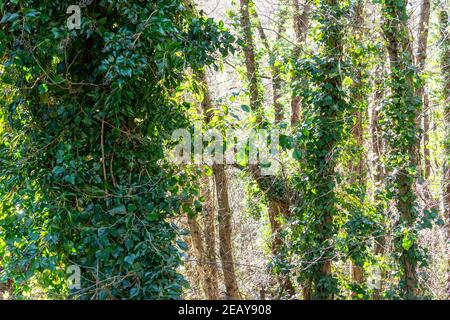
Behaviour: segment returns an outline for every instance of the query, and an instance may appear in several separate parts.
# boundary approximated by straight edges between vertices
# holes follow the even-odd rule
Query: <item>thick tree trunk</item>
[[[395,173],[394,180],[397,187],[396,206],[400,216],[399,223],[403,224],[409,228],[414,229],[416,220],[414,187],[414,178],[411,174],[409,168],[417,166],[417,150],[418,140],[416,135],[417,129],[417,108],[415,109],[414,73],[409,70],[414,63],[411,53],[411,43],[406,19],[407,13],[405,1],[399,5],[398,1],[390,0],[384,3],[386,12],[391,12],[392,16],[386,16],[383,26],[384,35],[387,41],[387,48],[390,58],[390,66],[391,80],[394,84],[401,83],[401,86],[395,86],[391,88],[393,96],[400,102],[391,107],[396,109],[390,111],[389,117],[397,119],[401,116],[409,120],[401,122],[397,120],[393,122],[397,127],[388,130],[404,130],[403,135],[413,135],[413,137],[402,137],[402,144],[399,148],[397,138],[390,137],[389,143],[393,146],[391,152],[404,158],[403,163],[397,164],[399,171]],[[416,246],[414,242],[409,249],[405,249],[399,244],[397,249],[400,253],[399,263],[402,267],[402,280],[404,287],[405,298],[415,299],[417,287],[417,259],[409,253]],[[397,243],[401,243],[402,239],[397,239]]]
[[[340,121],[338,112],[326,105],[319,105],[320,111],[324,116],[325,121],[321,122],[319,130],[328,140],[322,147],[320,155],[313,156],[315,169],[318,173],[317,180],[314,184],[316,191],[320,198],[314,206],[319,222],[315,228],[317,235],[317,243],[321,244],[321,257],[316,263],[315,269],[316,271],[313,287],[314,289],[312,298],[319,300],[328,300],[334,298],[334,286],[332,276],[332,261],[334,258],[334,245],[332,239],[335,233],[335,226],[333,222],[333,218],[336,212],[335,178],[336,160],[334,154],[336,145],[339,143],[338,132],[329,127],[336,121]],[[342,103],[343,98],[341,90],[342,86],[342,79],[341,75],[331,72],[342,62],[343,56],[343,45],[341,36],[342,26],[338,19],[334,20],[327,17],[337,15],[340,9],[338,0],[326,0],[320,3],[319,12],[320,16],[325,18],[330,25],[326,26],[322,31],[323,39],[323,54],[327,63],[323,68],[329,71],[331,75],[325,78],[323,85],[324,94],[329,95],[332,99],[333,103]],[[312,149],[307,152],[317,152]]]

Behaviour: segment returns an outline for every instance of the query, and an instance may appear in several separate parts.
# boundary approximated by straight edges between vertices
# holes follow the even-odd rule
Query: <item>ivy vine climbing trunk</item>
[[[441,65],[443,84],[444,112],[445,138],[444,142],[445,152],[445,160],[443,180],[443,194],[445,211],[445,215],[448,225],[448,231],[450,236],[450,33],[448,29],[449,27],[449,16],[445,7],[440,12],[441,51]]]
[[[289,206],[286,194],[280,194],[280,190],[275,190],[278,185],[285,189],[286,187],[283,181],[271,176],[263,176],[258,165],[250,164],[250,172],[261,190],[264,192],[269,202],[268,210],[269,212],[269,220],[271,224],[272,240],[272,253],[275,258],[279,257],[281,248],[283,244],[280,233],[280,227],[279,218],[289,216]],[[255,55],[253,34],[250,17],[250,5],[255,5],[249,0],[240,0],[240,21],[244,39],[244,44],[243,48],[245,56],[246,75],[249,83],[250,99],[250,108],[256,115],[259,126],[261,122],[263,112],[262,107],[262,98],[259,88],[259,77],[257,67],[256,55]],[[276,124],[280,123],[283,117],[282,105],[279,103],[281,84],[280,74],[278,66],[273,61],[272,66],[272,70],[274,94],[275,120]],[[291,281],[289,275],[279,274],[278,279],[281,293],[289,296],[293,295],[295,290]],[[270,54],[272,52],[263,28],[259,24],[260,37]],[[281,21],[279,27],[281,32],[283,27]]]
[[[356,151],[350,165],[350,169],[351,175],[350,182],[357,185],[364,195],[359,197],[360,201],[364,201],[367,187],[367,173],[365,169],[366,154],[364,148],[364,126],[367,104],[367,97],[364,91],[365,57],[355,54],[355,79],[352,91],[351,101],[355,104],[354,119],[354,125],[352,131]],[[359,0],[354,4],[353,31],[353,36],[356,47],[363,45],[364,37],[364,0]],[[360,259],[353,258],[351,262],[351,277],[353,281],[361,287],[365,279],[363,266],[364,262]],[[363,206],[362,202],[360,205]]]
[[[209,300],[216,300],[220,298],[218,282],[218,278],[215,242],[215,214],[214,195],[212,191],[209,177],[203,177],[202,195],[205,199],[202,205],[202,216],[198,218],[198,215],[192,216],[188,215],[188,224],[190,232],[191,244],[195,259],[194,263],[196,267],[196,272],[202,288],[205,298]]]
[[[335,232],[334,228],[333,217],[336,212],[336,200],[334,191],[335,183],[334,179],[335,165],[335,148],[339,140],[340,132],[334,132],[328,126],[334,126],[333,122],[340,121],[338,113],[333,104],[340,108],[345,107],[341,91],[342,83],[342,78],[339,72],[333,72],[332,70],[338,70],[343,58],[342,27],[336,17],[342,14],[338,0],[326,0],[321,2],[319,9],[322,21],[323,49],[323,55],[328,59],[324,67],[328,74],[324,79],[324,93],[327,99],[331,98],[332,104],[324,104],[318,105],[325,118],[321,130],[326,138],[322,147],[322,152],[318,155],[315,169],[318,169],[317,192],[322,198],[316,209],[323,207],[322,211],[318,216],[319,222],[316,227],[318,235],[318,242],[321,246],[321,255],[315,268],[317,272],[315,276],[313,298],[316,299],[332,299],[334,295],[334,287],[332,279],[332,262],[334,253],[333,251],[332,238]]]
[[[173,132],[189,125],[186,103],[180,99],[186,72],[190,69],[198,69],[213,63],[219,51],[226,56],[233,37],[211,19],[195,17],[182,0],[123,1],[117,6],[108,1],[97,1],[83,8],[83,17],[90,17],[78,30],[67,29],[67,2],[30,0],[2,2],[0,30],[2,62],[1,84],[8,75],[13,93],[11,99],[22,111],[18,113],[0,103],[1,113],[9,115],[8,131],[19,148],[0,137],[2,170],[0,174],[0,197],[3,201],[0,217],[1,234],[14,241],[7,241],[8,264],[1,264],[8,272],[5,277],[20,280],[20,290],[32,282],[38,283],[49,297],[68,295],[84,299],[180,299],[187,282],[179,272],[186,246],[179,238],[179,229],[173,222],[173,216],[194,211],[189,202],[198,191],[189,172],[183,172],[165,156]],[[77,265],[82,269],[82,289],[68,292],[65,280],[66,266]],[[25,252],[24,247],[34,248]],[[5,16],[13,18],[5,22]]]
[[[302,48],[306,41],[309,22],[309,18],[311,9],[311,0],[306,0],[304,4],[302,14],[301,11],[300,4],[299,0],[293,0],[293,13],[294,11],[293,20],[294,28],[296,39],[295,48],[293,54],[293,59],[296,60],[300,57],[300,55]],[[292,126],[298,123],[300,117],[300,113],[301,97],[296,94],[294,89],[291,100],[291,124]],[[302,79],[294,77],[293,81],[299,81]]]
[[[418,46],[416,62],[419,73],[423,74],[426,66],[427,52],[428,44],[429,24],[431,8],[430,7],[430,0],[422,0],[418,34]],[[429,116],[431,112],[429,109],[430,106],[429,99],[426,89],[425,81],[423,80],[416,90],[416,95],[422,99],[423,103],[422,112],[423,134],[423,147],[422,145],[424,164],[423,175],[424,179],[430,178],[431,168],[430,150],[428,145],[429,141]],[[427,204],[432,200],[429,188],[427,186],[425,191]]]
[[[444,145],[444,156],[442,192],[444,201],[444,217],[446,221],[447,235],[447,241],[450,241],[450,40],[448,8],[444,6],[445,0],[441,5],[442,7],[439,13],[440,28],[441,48],[441,68],[443,84],[444,114],[444,128],[445,132]],[[450,292],[450,274],[447,279],[447,292]],[[450,258],[448,264],[448,270],[450,270]]]
[[[337,291],[337,280],[332,273],[332,263],[336,258],[335,244],[334,239],[338,231],[335,219],[337,213],[336,178],[337,161],[340,153],[337,147],[344,136],[348,134],[349,120],[353,115],[343,83],[348,67],[343,51],[343,16],[348,13],[345,4],[337,0],[320,1],[316,17],[319,26],[318,49],[302,61],[297,71],[299,76],[305,77],[305,85],[298,89],[302,97],[302,126],[296,131],[297,145],[293,155],[299,162],[298,189],[302,196],[302,206],[295,211],[295,221],[294,238],[303,239],[298,247],[299,253],[303,253],[302,270],[299,280],[306,290],[304,298],[324,300],[333,299]],[[310,224],[305,226],[305,220]]]
[[[395,189],[395,194],[391,196],[399,215],[399,219],[395,227],[396,231],[395,246],[397,252],[401,276],[400,286],[402,294],[409,299],[416,298],[417,282],[417,268],[419,253],[416,241],[417,237],[417,230],[416,226],[417,214],[416,201],[414,191],[414,181],[417,170],[417,163],[416,159],[418,140],[417,115],[421,105],[420,100],[415,94],[415,83],[417,75],[413,67],[413,59],[407,23],[408,17],[406,1],[382,0],[384,21],[382,26],[390,62],[390,96],[383,110],[383,127],[389,149],[388,167],[390,171],[390,182],[388,188]]]
[[[376,79],[374,83],[374,95],[371,116],[371,124],[370,128],[371,142],[371,153],[373,157],[372,161],[373,165],[372,170],[372,176],[375,188],[373,198],[377,214],[380,219],[380,232],[374,233],[375,247],[374,253],[380,260],[385,258],[386,253],[386,245],[387,241],[385,217],[382,194],[383,187],[383,183],[386,173],[382,164],[382,156],[385,152],[385,145],[384,143],[382,129],[380,125],[380,111],[379,109],[385,97],[386,92],[383,84],[383,80],[385,73],[384,66],[379,66],[376,72]],[[378,270],[380,271],[379,275],[380,277],[378,285],[374,288],[373,299],[376,300],[382,300],[383,284],[385,273],[383,270]],[[385,55],[383,52],[383,58]]]

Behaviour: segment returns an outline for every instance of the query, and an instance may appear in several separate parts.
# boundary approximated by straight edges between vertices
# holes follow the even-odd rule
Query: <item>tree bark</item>
[[[444,202],[444,219],[446,220],[447,236],[447,241],[450,242],[450,42],[449,21],[449,17],[446,7],[442,5],[440,12],[440,30],[442,46],[441,61],[441,65],[443,84],[444,110],[445,142],[444,143],[445,157],[444,157],[442,190]],[[450,274],[447,279],[447,292],[450,292]],[[448,270],[450,270],[450,259],[448,262]]]
[[[253,34],[251,26],[250,16],[249,12],[249,8],[250,0],[240,0],[240,22],[244,37],[244,44],[243,48],[245,55],[245,63],[247,71],[247,78],[249,82],[250,103],[250,107],[253,111],[257,112],[258,120],[262,121],[261,120],[260,108],[262,101],[260,96],[259,89],[258,73],[255,54],[254,45]]]
[[[383,182],[386,174],[382,165],[382,154],[384,154],[386,150],[383,141],[382,134],[382,130],[380,126],[380,117],[378,108],[384,98],[385,92],[380,88],[383,80],[384,74],[376,72],[375,76],[376,78],[375,87],[374,104],[372,109],[371,122],[371,142],[372,154],[374,157],[371,162],[373,163],[373,170],[372,175],[376,187],[375,189],[374,200],[377,209],[377,213],[383,217],[383,210],[381,194],[381,190],[383,186]],[[386,236],[384,233],[385,226],[383,222],[382,227],[383,233],[375,236],[375,254],[379,256],[384,256],[386,253]],[[379,287],[374,289],[373,300],[381,300],[382,297],[384,272],[380,272]]]
[[[445,140],[445,159],[443,181],[443,193],[445,212],[445,216],[447,223],[450,239],[450,33],[448,29],[449,27],[449,16],[444,6],[440,13],[440,28],[442,47],[441,66],[443,82],[444,112]]]
[[[222,268],[226,293],[226,298],[235,300],[240,299],[240,295],[235,270],[235,266],[233,254],[232,237],[232,213],[229,202],[228,183],[224,164],[213,164],[212,168],[213,172],[218,208],[219,242],[219,253],[221,258]],[[207,86],[206,75],[203,70],[197,70],[197,77],[199,81],[204,88],[203,93],[202,110],[205,118],[205,122],[210,123],[212,114],[211,111],[213,105],[210,93]],[[213,250],[214,246],[214,239],[209,239],[209,256],[216,254]],[[212,228],[211,221],[209,221],[209,227]],[[213,270],[210,275],[215,275]]]
[[[412,133],[413,137],[403,137],[401,149],[393,150],[393,154],[407,155],[409,160],[403,160],[404,163],[398,164],[398,171],[393,178],[397,187],[396,206],[400,216],[399,222],[412,229],[415,227],[416,216],[415,212],[414,179],[409,172],[409,168],[417,166],[417,123],[417,109],[409,109],[415,106],[414,75],[409,68],[414,65],[407,21],[406,0],[399,5],[398,1],[390,0],[384,3],[386,12],[391,12],[393,16],[387,16],[383,26],[384,35],[387,41],[387,48],[390,59],[390,75],[392,83],[405,83],[401,86],[391,88],[393,95],[400,101],[401,105],[396,105],[395,114],[388,115],[393,118],[404,115],[407,121],[397,122],[396,126],[408,131],[404,135]],[[406,299],[415,299],[417,292],[417,259],[409,253],[417,245],[414,243],[409,249],[398,248],[400,255],[399,262],[402,267],[402,278]],[[393,145],[393,149],[398,148],[396,144],[397,138],[390,137],[389,143]],[[395,131],[400,128],[390,128]],[[396,240],[401,243],[401,238]]]
[[[306,0],[303,9],[303,11],[300,15],[300,5],[299,0],[293,0],[294,22],[294,29],[296,37],[296,47],[293,54],[294,59],[298,59],[300,55],[301,50],[301,46],[306,42],[311,8],[310,0]],[[292,126],[296,125],[299,121],[300,117],[300,111],[301,99],[294,91],[291,100],[291,124]],[[298,81],[301,79],[294,79]]]
[[[220,245],[219,250],[222,263],[223,274],[226,291],[226,298],[234,300],[241,298],[238,287],[234,264],[234,261],[232,245],[232,212],[229,204],[228,189],[228,185],[224,164],[213,164],[213,170],[217,194],[218,208],[219,236]]]
[[[420,73],[423,73],[426,65],[429,29],[430,11],[430,0],[423,0],[421,7],[418,35],[418,47],[416,63]],[[429,135],[428,128],[429,130],[429,102],[425,90],[425,83],[416,88],[416,95],[422,99],[423,103],[422,113],[423,115],[423,150],[424,166],[423,175],[424,179],[428,179],[431,172],[431,165],[430,152],[428,147]],[[426,191],[427,197],[431,195],[427,189]],[[428,201],[432,199],[427,199]]]
[[[359,150],[357,155],[355,155],[354,159],[351,163],[352,183],[357,182],[359,186],[364,186],[365,190],[367,182],[365,167],[364,138],[364,111],[361,105],[365,108],[367,104],[367,98],[362,94],[359,88],[364,81],[362,71],[363,65],[355,65],[358,70],[356,73],[357,79],[355,87],[355,93],[351,100],[355,101],[356,107],[354,117],[356,121],[352,131],[353,137]],[[364,35],[363,24],[364,26],[364,0],[360,0],[355,4],[354,29],[355,38],[358,43],[362,42]],[[361,285],[364,281],[364,272],[362,265],[358,265],[357,261],[351,261],[351,277],[353,282]]]
[[[276,53],[270,45],[267,37],[256,10],[255,8],[254,15],[257,20],[257,28],[262,42],[268,52],[272,78],[273,103],[275,116],[275,123],[278,124],[283,121],[284,117],[283,107],[280,101],[281,97],[281,90],[282,86],[281,71],[280,66],[277,62],[277,58]],[[276,40],[279,41],[281,38],[282,33],[284,29],[284,20],[278,21],[277,36]]]
[[[216,256],[216,236],[215,221],[217,208],[215,204],[215,200],[212,183],[211,179],[209,177],[205,179],[206,184],[204,188],[203,194],[205,198],[205,201],[203,205],[203,213],[202,220],[204,228],[203,229],[203,237],[205,245],[205,259],[207,265],[205,279],[205,284],[208,300],[217,300],[220,298],[218,281],[218,274]]]

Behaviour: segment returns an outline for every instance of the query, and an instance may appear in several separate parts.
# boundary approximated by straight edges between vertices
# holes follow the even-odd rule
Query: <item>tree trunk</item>
[[[244,36],[244,44],[243,48],[245,55],[245,63],[247,71],[247,78],[249,82],[250,106],[253,111],[257,112],[258,120],[261,121],[261,116],[260,112],[262,100],[259,91],[259,84],[257,67],[254,47],[253,34],[251,26],[249,10],[249,0],[240,0],[240,21]]]
[[[443,84],[444,110],[444,116],[445,136],[444,147],[445,153],[443,171],[443,184],[444,214],[444,219],[446,220],[447,236],[447,241],[450,242],[450,33],[448,29],[449,27],[449,16],[447,12],[447,8],[443,6],[440,13],[440,29],[442,46],[441,65]],[[447,292],[450,292],[450,274],[447,279]],[[450,270],[450,259],[448,262],[448,270]]]
[[[281,71],[280,66],[277,62],[277,58],[276,53],[270,45],[267,37],[256,10],[256,8],[253,13],[257,20],[257,27],[261,40],[267,51],[269,56],[269,61],[271,69],[272,77],[273,104],[274,108],[275,118],[275,123],[278,124],[283,121],[284,117],[283,107],[280,101],[281,97],[281,90],[282,86]],[[284,30],[284,20],[278,21],[277,36],[276,40],[279,41]]]
[[[232,212],[229,203],[228,185],[225,168],[224,164],[212,164],[218,207],[219,239],[219,251],[221,260],[227,299],[240,299],[240,295],[235,272],[232,243]],[[206,75],[203,70],[197,70],[197,78],[204,87],[203,92],[202,110],[205,118],[205,122],[208,123],[211,121],[211,110],[213,105],[210,93],[207,86]],[[214,263],[215,248],[213,234],[208,235],[212,238],[208,240],[209,246],[209,258],[213,258]],[[208,223],[210,232],[214,230],[214,224],[210,219]],[[214,270],[211,270],[211,277],[215,274]]]
[[[414,75],[411,68],[414,64],[411,54],[411,45],[407,23],[407,16],[406,1],[400,2],[393,0],[386,1],[384,2],[385,16],[383,27],[384,34],[387,41],[387,48],[390,58],[390,75],[393,86],[391,90],[395,102],[387,106],[386,114],[391,127],[386,129],[389,135],[388,142],[391,147],[391,156],[402,158],[402,163],[395,164],[397,171],[393,177],[397,191],[395,199],[397,209],[400,216],[399,223],[405,226],[413,232],[416,220],[414,187],[414,179],[409,169],[417,167],[417,120],[418,110],[414,88]],[[398,237],[396,241],[400,255],[399,262],[402,268],[401,272],[405,295],[406,299],[415,299],[417,287],[417,259],[412,253],[418,244],[414,243],[406,249],[402,246],[402,238]],[[392,136],[391,132],[402,131],[402,135]]]
[[[333,299],[336,288],[335,280],[332,276],[332,262],[335,256],[333,238],[336,231],[333,219],[336,213],[335,176],[336,163],[335,148],[339,142],[339,138],[342,128],[333,126],[335,122],[342,121],[340,117],[343,113],[338,113],[337,109],[330,108],[327,104],[310,105],[309,108],[318,108],[322,118],[317,124],[318,130],[326,141],[317,145],[321,153],[316,154],[317,150],[307,150],[310,154],[306,155],[310,160],[312,169],[318,174],[314,177],[310,176],[318,199],[313,206],[313,211],[318,222],[314,227],[317,237],[316,241],[319,245],[321,255],[314,267],[315,272],[314,277],[312,298],[318,300],[326,300]],[[333,73],[343,60],[343,48],[342,37],[343,25],[339,22],[340,9],[339,0],[325,0],[320,3],[319,12],[320,19],[326,20],[326,24],[321,27],[321,45],[325,61],[323,69],[330,73],[323,82],[321,90],[323,95],[331,97],[332,104],[344,104],[342,90],[342,76],[338,73]],[[330,20],[330,17],[338,17]]]
[[[195,272],[197,276],[204,293],[205,297],[208,298],[208,293],[206,289],[205,274],[206,276],[205,263],[205,255],[203,246],[203,242],[201,228],[197,220],[197,217],[188,217],[188,224],[190,232],[192,250],[195,258],[194,264],[195,268]]]
[[[372,109],[371,122],[371,142],[372,154],[374,157],[371,162],[373,163],[372,174],[375,186],[374,200],[377,210],[377,214],[384,216],[383,211],[381,191],[383,186],[383,182],[386,174],[382,165],[382,156],[385,152],[385,148],[382,136],[382,130],[380,126],[380,117],[378,108],[384,98],[385,92],[380,87],[382,84],[384,74],[376,72],[375,77],[376,78],[375,87],[374,104]],[[383,222],[382,227],[382,234],[376,235],[375,240],[375,255],[382,256],[386,255],[386,234],[384,234],[385,225]],[[373,298],[375,300],[381,300],[382,297],[384,272],[380,272],[379,287],[374,289]]]
[[[294,29],[296,37],[296,47],[293,54],[295,59],[299,58],[301,50],[301,46],[306,42],[311,8],[310,0],[306,0],[303,9],[303,11],[300,15],[300,5],[299,0],[293,0],[294,22]],[[294,91],[291,100],[291,125],[293,126],[299,122],[300,116],[300,109],[301,99]],[[294,79],[298,81],[301,79]]]
[[[240,0],[241,25],[244,35],[244,48],[246,69],[250,90],[250,107],[260,120],[262,116],[262,98],[260,95],[258,87],[258,73],[254,48],[253,34],[250,22],[249,4],[249,0]],[[289,204],[279,200],[282,198],[274,192],[271,187],[270,177],[262,176],[258,165],[251,164],[250,167],[250,172],[260,188],[268,198],[269,204],[269,219],[271,224],[272,238],[272,252],[274,257],[278,256],[282,245],[282,240],[280,237],[280,225],[278,221],[280,216],[289,216]],[[273,65],[272,72],[273,72],[274,104],[276,116],[275,119],[278,124],[281,120],[283,115],[279,101],[279,91],[281,86],[279,73],[279,69]],[[294,295],[294,288],[288,275],[279,275],[278,278],[281,291],[289,296]],[[271,51],[267,38],[260,24],[258,28],[261,39],[270,53]]]
[[[420,73],[423,73],[426,65],[429,28],[430,12],[430,0],[423,0],[421,8],[418,35],[418,47],[416,63]],[[428,130],[429,128],[429,102],[425,90],[425,83],[416,88],[416,95],[422,99],[423,103],[422,113],[423,115],[423,150],[424,166],[423,175],[424,179],[428,179],[430,175],[431,164],[430,153],[428,146],[429,134]],[[425,192],[427,197],[431,195],[427,189]],[[425,200],[429,201],[432,199],[427,199]],[[418,163],[419,167],[422,164]]]
[[[354,117],[356,121],[352,131],[353,137],[359,150],[351,163],[351,168],[352,179],[351,183],[357,182],[359,186],[366,188],[367,180],[365,168],[364,134],[364,111],[367,106],[367,97],[361,93],[361,87],[363,82],[364,82],[362,70],[364,66],[358,63],[356,67],[358,70],[356,75],[357,79],[354,90],[354,95],[352,98],[356,105]],[[354,23],[354,31],[356,43],[361,43],[364,36],[363,24],[364,26],[364,0],[360,0],[355,4]],[[357,261],[351,261],[351,277],[352,281],[360,285],[364,282],[364,272],[362,265],[358,265]]]
[[[445,159],[443,183],[444,196],[445,216],[446,217],[449,229],[449,238],[450,236],[450,34],[448,30],[449,26],[449,16],[444,6],[440,13],[440,27],[442,46],[441,68],[443,81],[444,111],[445,141]]]
[[[203,237],[205,244],[205,257],[207,268],[206,267],[205,286],[207,293],[208,300],[217,300],[220,298],[218,282],[218,274],[216,256],[216,238],[215,221],[217,208],[215,204],[215,200],[212,183],[211,179],[209,177],[205,179],[207,184],[204,188],[204,193],[205,201],[203,205],[203,213],[202,220],[204,228],[203,233]]]
[[[229,203],[227,179],[224,164],[213,164],[213,170],[217,194],[218,210],[219,234],[220,247],[219,250],[222,263],[223,274],[226,291],[226,298],[234,300],[240,299],[240,296],[235,271],[232,244],[232,212]]]

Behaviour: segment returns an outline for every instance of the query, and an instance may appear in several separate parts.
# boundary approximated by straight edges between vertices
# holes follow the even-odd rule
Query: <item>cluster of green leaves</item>
[[[188,125],[186,113],[189,105],[178,100],[184,73],[189,66],[196,69],[213,64],[218,54],[227,55],[233,38],[222,26],[209,19],[199,17],[181,0],[136,1],[114,0],[95,1],[82,9],[81,30],[67,30],[67,6],[63,1],[0,1],[0,61],[4,68],[1,77],[11,94],[11,101],[2,101],[0,112],[5,129],[1,131],[0,146],[1,171],[0,176],[0,237],[5,243],[0,262],[2,279],[13,279],[19,295],[33,277],[51,294],[66,294],[65,267],[74,263],[82,269],[82,289],[71,294],[83,298],[112,299],[128,298],[143,299],[177,298],[187,283],[176,270],[182,262],[180,253],[187,248],[177,237],[179,231],[169,218],[180,213],[198,192],[194,183],[197,172],[179,171],[163,156],[172,131]]]

